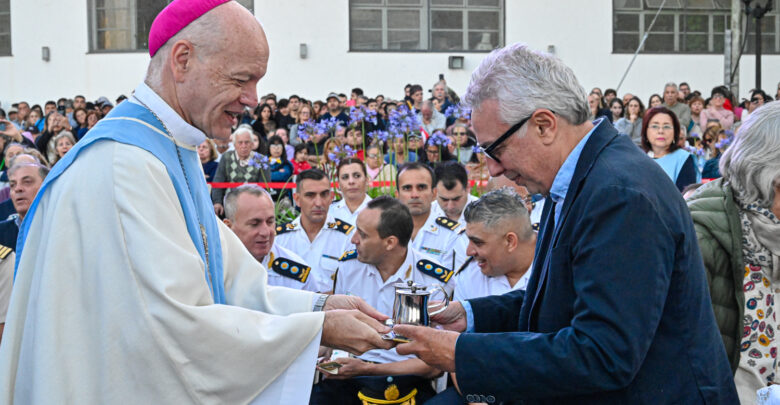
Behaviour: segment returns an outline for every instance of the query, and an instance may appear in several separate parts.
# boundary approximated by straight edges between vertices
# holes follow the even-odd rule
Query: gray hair
[[[513,125],[533,113],[536,109],[543,108],[549,109],[571,124],[578,125],[586,122],[590,113],[585,90],[578,81],[573,71],[560,60],[552,55],[532,50],[526,44],[518,43],[492,51],[473,73],[463,101],[474,110],[478,110],[484,101],[492,99],[498,100],[499,118],[507,124]]]
[[[516,233],[521,240],[529,240],[535,235],[531,225],[528,211],[523,198],[512,189],[507,186],[491,191],[481,196],[479,200],[469,203],[465,208],[464,213],[464,217],[467,223],[482,223],[487,229],[493,229],[497,224],[509,222],[513,224],[517,224],[517,228],[511,230]]]
[[[149,64],[145,80],[146,84],[153,89],[158,89],[162,87],[162,77],[163,67],[169,59],[169,54],[173,45],[178,41],[184,39],[189,40],[198,51],[196,55],[200,61],[218,52],[223,42],[214,39],[222,37],[222,25],[218,19],[216,13],[211,12],[207,12],[188,25],[168,40],[160,47],[152,58]]]
[[[664,90],[665,92],[666,88],[672,87],[673,88],[676,90],[678,89],[678,86],[673,82],[669,82],[664,85]]]
[[[76,140],[72,132],[71,132],[67,130],[63,130],[56,135],[54,139],[54,144],[56,145],[59,140],[63,138],[68,138],[72,143],[74,145],[76,144]]]
[[[48,174],[50,170],[48,167],[39,163],[21,162],[13,165],[8,169],[7,174],[9,178],[17,171],[21,168],[26,167],[32,167],[37,168],[38,173],[41,179],[45,179]]]
[[[736,135],[733,143],[722,156],[719,163],[720,171],[725,181],[729,182],[737,197],[745,203],[751,203],[760,202],[763,207],[770,208],[774,197],[774,182],[780,180],[780,127],[780,102],[775,101],[765,104],[757,109],[744,121]]]
[[[223,205],[224,207],[225,217],[231,220],[235,220],[235,216],[237,209],[237,200],[240,195],[245,194],[249,194],[258,197],[266,196],[273,204],[273,199],[267,191],[261,187],[255,184],[245,184],[229,191],[224,198]]]
[[[253,133],[253,131],[251,127],[247,125],[241,124],[231,135],[231,142],[235,142],[235,140],[236,136],[241,134],[246,133],[250,135],[250,140]]]

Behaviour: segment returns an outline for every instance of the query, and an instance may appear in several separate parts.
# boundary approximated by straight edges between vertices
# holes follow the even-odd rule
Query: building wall
[[[444,74],[450,86],[460,93],[464,91],[472,71],[486,54],[482,53],[454,53],[465,57],[465,69],[451,71],[447,66],[449,53],[415,53],[349,52],[348,0],[255,0],[255,13],[265,26],[271,50],[268,72],[257,88],[260,94],[271,92],[284,96],[294,93],[311,98],[323,98],[329,91],[348,92],[351,87],[361,87],[370,95],[382,93],[389,97],[400,97],[405,83],[420,83],[427,89],[436,81],[440,72]],[[0,101],[5,109],[12,102],[24,99],[34,103],[41,103],[48,99],[83,94],[91,101],[103,95],[113,99],[120,94],[128,94],[143,77],[149,58],[147,53],[89,53],[86,0],[11,0],[13,57],[0,57]],[[525,42],[537,49],[546,50],[552,45],[557,55],[573,68],[586,90],[596,87],[616,87],[633,55],[611,54],[612,20],[611,0],[559,0],[543,2],[524,0],[505,0],[505,43]],[[671,55],[639,55],[619,92],[639,94],[645,101],[651,93],[661,92],[666,81],[685,81],[708,95],[710,88],[723,82],[723,57],[719,55]],[[780,55],[763,56],[763,87],[773,94],[780,79]],[[754,55],[744,55],[741,61],[740,86],[742,98],[754,85]],[[43,45],[51,49],[51,61],[45,62],[40,58]],[[300,43],[308,44],[308,58],[299,58]]]

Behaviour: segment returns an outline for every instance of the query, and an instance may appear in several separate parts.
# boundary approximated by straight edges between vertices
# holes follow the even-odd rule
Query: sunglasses
[[[511,127],[503,134],[494,141],[488,145],[483,144],[479,146],[480,151],[490,158],[498,163],[502,163],[495,153],[495,150],[507,139],[524,125],[533,115],[533,113],[520,121]],[[554,114],[556,112],[549,110]]]

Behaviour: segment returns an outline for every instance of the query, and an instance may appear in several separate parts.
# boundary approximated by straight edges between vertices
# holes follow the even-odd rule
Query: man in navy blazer
[[[628,137],[620,136],[607,120],[588,121],[587,96],[571,70],[557,59],[516,44],[492,52],[474,73],[464,100],[472,107],[472,124],[487,156],[491,176],[503,175],[534,192],[547,195],[534,265],[527,290],[455,303],[434,319],[450,331],[402,325],[394,329],[413,341],[396,347],[400,354],[414,353],[431,365],[454,373],[461,394],[468,402],[579,404],[738,404],[731,370],[715,323],[704,270],[691,218],[679,191],[658,166],[637,149]]]

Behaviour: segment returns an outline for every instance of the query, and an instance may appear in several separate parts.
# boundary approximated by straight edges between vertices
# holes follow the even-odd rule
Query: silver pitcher
[[[427,291],[426,286],[413,283],[413,281],[408,281],[407,284],[399,283],[395,284],[395,298],[393,308],[393,325],[406,324],[422,326],[430,326],[430,316],[435,315],[445,310],[449,303],[449,298],[447,293],[441,286],[437,285]],[[436,291],[440,291],[444,297],[443,303],[430,305],[429,302],[430,298]],[[430,313],[431,308],[441,305],[441,308]]]

